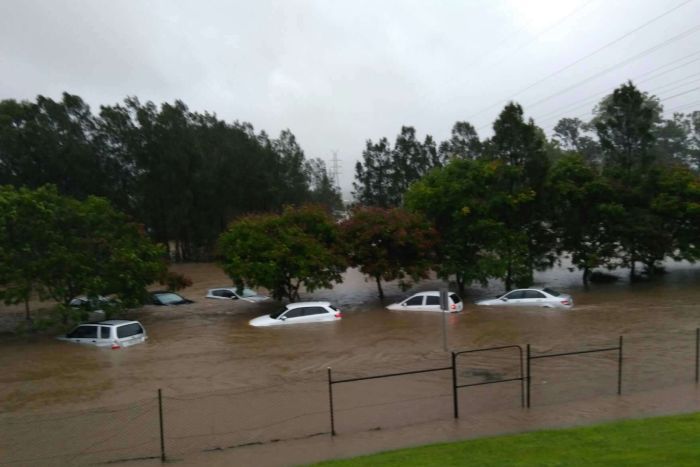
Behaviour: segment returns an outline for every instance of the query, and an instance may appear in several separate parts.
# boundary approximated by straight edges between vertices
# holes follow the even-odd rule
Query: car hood
[[[401,305],[401,302],[397,303],[394,303],[387,306],[386,305],[386,309],[391,310],[400,310],[406,308]]]
[[[279,320],[271,318],[270,315],[264,315],[250,320],[249,325],[258,327],[276,325],[282,323]]]

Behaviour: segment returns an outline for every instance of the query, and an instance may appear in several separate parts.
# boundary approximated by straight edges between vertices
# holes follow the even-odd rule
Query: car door
[[[524,297],[524,290],[516,290],[506,294],[503,298],[507,299],[502,302],[506,305],[515,306],[521,306],[526,305],[523,303]]]
[[[422,294],[417,294],[404,301],[402,305],[406,310],[413,311],[419,311],[423,309],[425,296]]]
[[[98,325],[81,325],[76,328],[70,333],[66,336],[69,340],[76,343],[87,344],[96,344],[98,337]]]
[[[291,324],[304,322],[304,315],[305,307],[299,307],[286,311],[279,319],[285,324]]]
[[[530,306],[540,306],[544,305],[546,300],[544,294],[536,290],[524,290],[524,296],[522,300],[523,305]]]
[[[99,326],[98,333],[97,346],[111,346],[112,342],[111,330],[111,326]]]
[[[304,322],[313,322],[334,320],[334,313],[332,313],[324,307],[320,306],[311,307],[305,308],[304,317]]]
[[[440,308],[440,297],[436,295],[425,295],[425,303],[423,307],[424,310],[438,312],[442,311]]]

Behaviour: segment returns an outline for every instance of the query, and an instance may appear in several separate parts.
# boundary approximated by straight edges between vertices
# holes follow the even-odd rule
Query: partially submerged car
[[[193,301],[185,298],[174,292],[166,291],[156,291],[150,293],[151,301],[152,304],[160,306],[167,306],[182,305],[194,303]]]
[[[400,311],[404,310],[411,311],[424,311],[441,312],[440,303],[440,291],[423,291],[415,294],[401,302],[395,303],[385,307],[390,310]],[[447,312],[461,312],[463,309],[463,302],[457,294],[449,292],[448,297]]]
[[[81,324],[65,335],[57,338],[61,340],[81,344],[93,345],[99,347],[110,347],[113,349],[117,349],[145,342],[147,335],[145,330],[141,324],[137,321],[117,320],[108,320],[95,323]]]
[[[235,287],[220,287],[222,288],[209,289],[206,295],[206,298],[214,299],[237,300],[239,299],[245,301],[253,303],[258,303],[264,301],[270,300],[270,297],[259,293],[249,288],[245,288],[239,289]]]
[[[250,326],[260,327],[278,325],[296,324],[318,322],[326,322],[338,320],[342,318],[342,314],[340,310],[329,302],[325,301],[318,301],[314,302],[303,302],[291,303],[285,306],[276,312],[258,317],[249,321]]]
[[[574,303],[573,299],[570,295],[562,293],[550,288],[529,288],[527,289],[519,289],[513,290],[497,298],[478,301],[475,305],[486,306],[522,306],[553,308],[561,308],[568,309],[573,307]]]

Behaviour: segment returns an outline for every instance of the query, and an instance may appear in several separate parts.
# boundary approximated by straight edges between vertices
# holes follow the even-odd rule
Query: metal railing
[[[527,344],[527,353],[526,357],[527,363],[527,407],[531,407],[531,380],[532,376],[531,367],[531,361],[538,359],[560,357],[612,351],[618,351],[618,369],[617,394],[621,396],[622,384],[622,369],[623,347],[623,337],[619,335],[619,345],[616,347],[611,347],[595,349],[548,354],[544,354],[533,356],[531,354],[531,348],[530,344]]]

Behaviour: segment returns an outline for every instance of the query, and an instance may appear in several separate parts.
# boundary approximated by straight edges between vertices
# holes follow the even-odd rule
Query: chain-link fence
[[[144,459],[186,459],[188,454],[321,436],[398,427],[452,417],[508,409],[521,409],[528,372],[522,373],[528,358],[516,350],[525,346],[512,345],[478,352],[471,351],[436,355],[413,367],[374,368],[365,372],[315,371],[306,378],[281,380],[276,384],[231,390],[182,395],[169,391],[155,391],[152,398],[121,405],[64,413],[0,414],[0,465],[66,465],[95,464]],[[622,380],[622,393],[643,391],[697,380],[700,338],[697,330],[684,330],[660,335],[656,334],[625,336],[623,365],[619,374],[620,362],[616,338],[596,342],[532,346],[532,377],[527,381],[533,404],[542,407],[603,395],[615,395]],[[547,355],[558,358],[534,358]],[[613,347],[613,351],[596,352]]]

